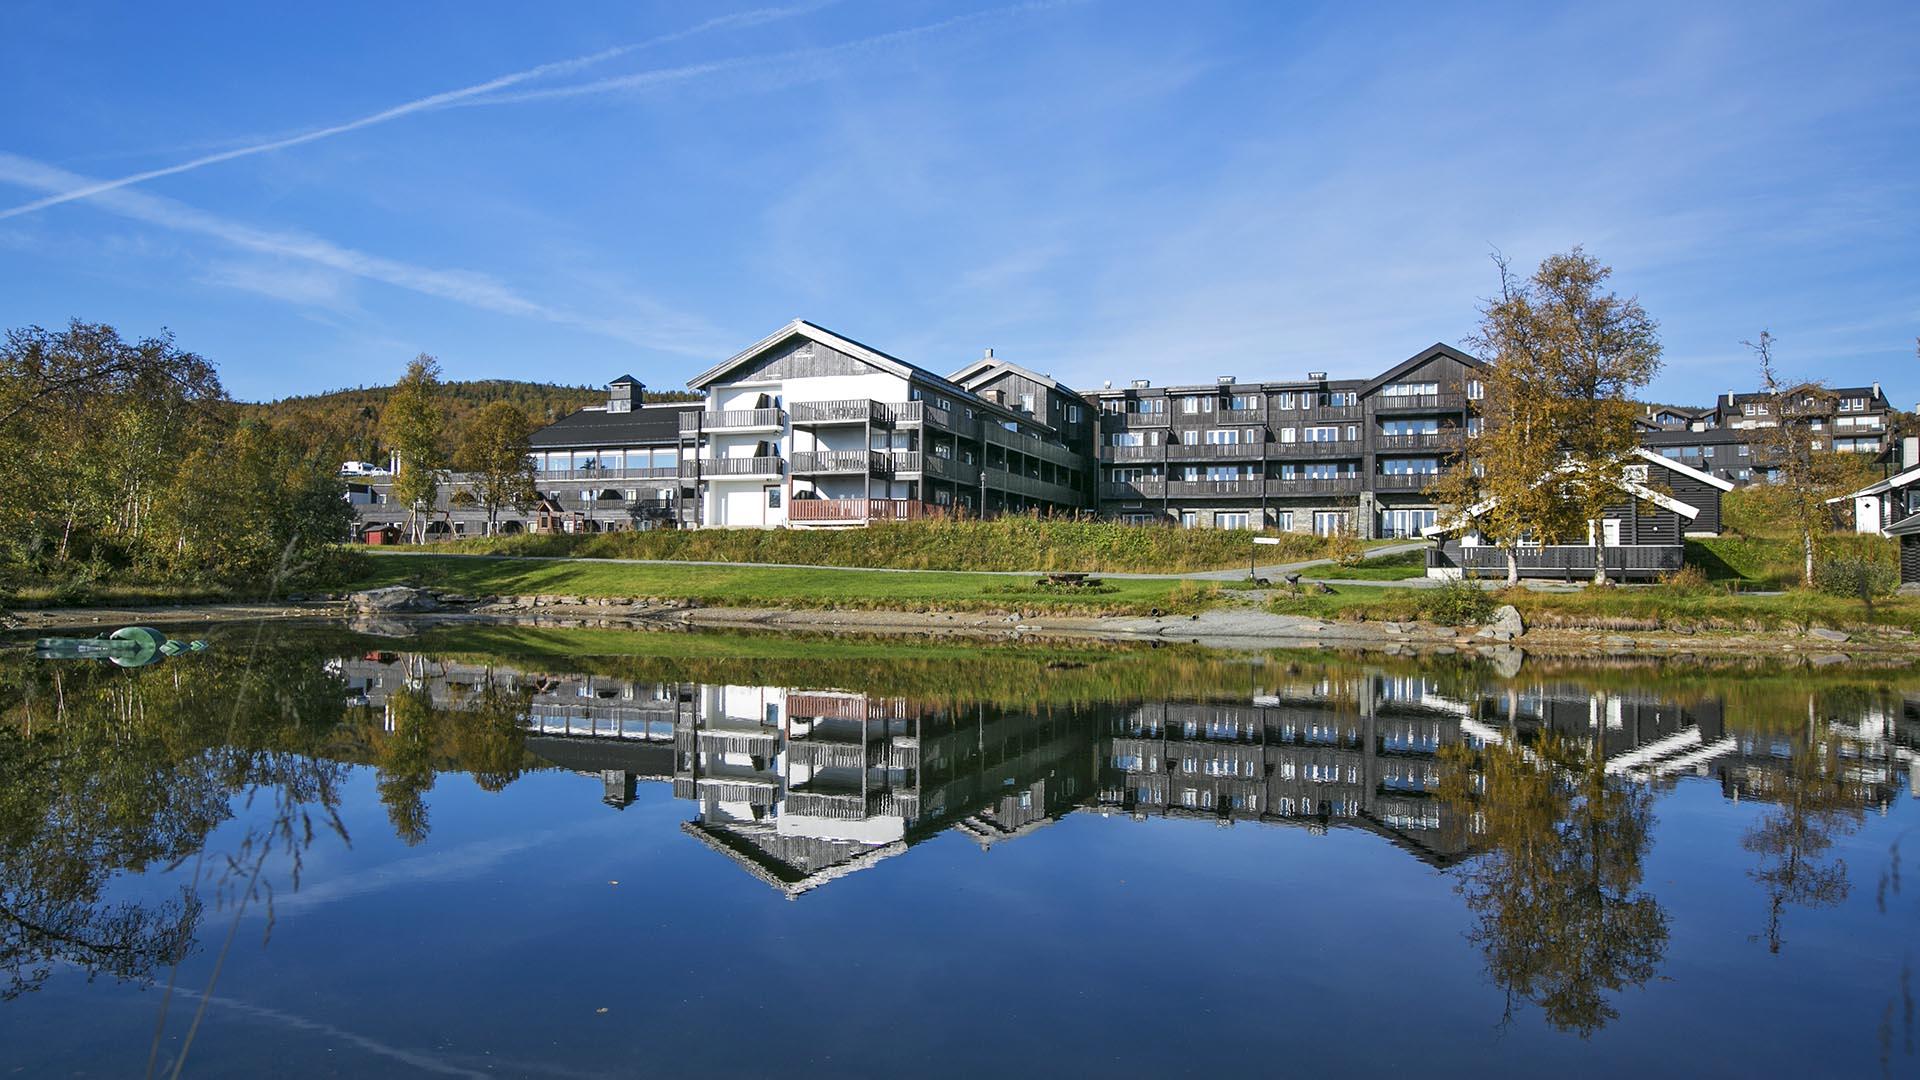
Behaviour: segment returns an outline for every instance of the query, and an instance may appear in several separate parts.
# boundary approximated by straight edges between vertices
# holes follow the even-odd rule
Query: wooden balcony
[[[844,499],[794,499],[789,501],[787,516],[790,522],[805,524],[836,524],[915,520],[923,516],[923,507],[919,500],[848,498]]]
[[[1453,429],[1430,433],[1393,435],[1377,434],[1374,438],[1374,450],[1381,453],[1434,450],[1451,450],[1459,448],[1463,442],[1460,429]]]
[[[1412,395],[1375,395],[1372,399],[1374,413],[1399,412],[1422,412],[1460,410],[1465,408],[1466,401],[1464,395],[1457,393],[1440,393]]]
[[[1267,481],[1266,493],[1271,496],[1306,496],[1356,494],[1363,489],[1363,476],[1353,475],[1329,478],[1274,478]]]
[[[1378,491],[1401,492],[1415,492],[1422,491],[1439,480],[1443,474],[1438,472],[1430,473],[1380,473],[1373,477],[1374,489]]]
[[[1594,547],[1568,544],[1520,549],[1517,559],[1522,578],[1590,579],[1594,569]],[[1607,546],[1604,550],[1609,574],[1616,577],[1649,579],[1681,569],[1684,559],[1684,547],[1680,544]],[[1490,546],[1466,546],[1450,543],[1428,549],[1427,564],[1430,569],[1459,570],[1471,577],[1504,577],[1507,571],[1507,555],[1503,549]]]
[[[1359,458],[1364,452],[1364,444],[1357,440],[1332,440],[1328,441],[1300,441],[1289,443],[1284,442],[1272,444],[1268,456],[1275,459],[1310,459],[1321,460],[1335,458]]]
[[[782,475],[785,464],[782,458],[775,456],[758,456],[733,458],[712,458],[684,461],[680,464],[680,475],[682,479],[723,477],[777,477]]]
[[[1159,445],[1152,446],[1103,446],[1099,448],[1099,458],[1102,462],[1115,463],[1144,462],[1157,462],[1165,460],[1168,447]]]
[[[1263,492],[1263,481],[1257,478],[1239,480],[1222,480],[1168,481],[1167,492],[1170,497],[1203,497],[1244,496],[1259,497]]]
[[[867,450],[844,450],[840,451],[803,451],[793,453],[791,457],[792,472],[797,475],[876,474],[883,472],[882,455]]]
[[[1167,459],[1175,461],[1214,460],[1260,460],[1263,455],[1263,443],[1180,444],[1176,443],[1165,447]]]
[[[791,403],[790,412],[793,424],[811,426],[842,424],[892,423],[886,404],[869,399],[842,399],[838,400]]]
[[[1102,483],[1100,487],[1101,498],[1109,499],[1133,500],[1162,498],[1166,490],[1166,482],[1161,479],[1142,479],[1133,481]]]
[[[689,411],[679,414],[679,428],[683,434],[704,431],[778,430],[785,425],[786,412],[779,409],[751,409],[749,410]]]
[[[678,467],[593,467],[572,469],[536,469],[535,476],[538,481],[558,481],[571,480],[592,481],[633,480],[669,480],[679,475]]]
[[[927,478],[948,480],[963,484],[974,485],[978,483],[980,475],[979,466],[936,454],[922,454],[923,473]]]

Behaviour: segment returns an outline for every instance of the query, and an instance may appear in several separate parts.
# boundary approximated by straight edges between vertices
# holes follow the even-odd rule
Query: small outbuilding
[[[1913,513],[1885,528],[1885,533],[1899,542],[1899,577],[1901,586],[1913,585],[1920,586],[1920,513]]]

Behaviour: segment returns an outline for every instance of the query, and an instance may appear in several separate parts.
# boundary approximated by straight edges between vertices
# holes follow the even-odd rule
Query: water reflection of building
[[[1610,775],[1664,786],[1683,776],[1716,777],[1729,798],[1770,798],[1788,782],[1804,736],[1729,729],[1720,699],[1676,701],[1651,692],[1544,683],[1476,691],[1422,677],[1368,672],[1247,692],[1240,701],[1132,703],[1014,709],[986,704],[936,704],[833,690],[624,680],[590,675],[555,675],[389,654],[334,662],[350,687],[350,703],[383,710],[397,687],[425,689],[441,707],[460,708],[490,688],[517,695],[530,750],[559,767],[601,778],[605,802],[617,808],[633,803],[640,782],[662,782],[698,809],[685,831],[791,897],[900,853],[950,829],[986,846],[1021,836],[1077,809],[1252,824],[1370,831],[1433,866],[1448,866],[1476,850],[1474,826],[1437,796],[1443,747],[1532,740],[1549,731],[1600,748]],[[1920,797],[1920,703],[1867,703],[1821,728],[1851,771],[1860,805],[1885,805],[1905,783]]]

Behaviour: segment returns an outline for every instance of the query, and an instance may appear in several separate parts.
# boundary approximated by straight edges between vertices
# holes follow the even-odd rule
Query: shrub
[[[1659,584],[1674,592],[1686,594],[1698,594],[1706,591],[1712,586],[1706,571],[1696,564],[1688,563],[1678,570],[1660,575]]]
[[[1815,589],[1830,596],[1860,599],[1870,610],[1873,599],[1892,593],[1899,586],[1897,567],[1859,555],[1838,555],[1819,562],[1815,567]]]
[[[1423,620],[1441,625],[1457,626],[1483,623],[1491,617],[1496,606],[1493,597],[1473,583],[1462,580],[1450,580],[1422,594],[1417,603],[1420,616]]]

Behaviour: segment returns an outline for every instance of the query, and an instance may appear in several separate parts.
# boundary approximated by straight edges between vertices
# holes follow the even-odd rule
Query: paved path
[[[384,551],[373,556],[377,558],[425,557],[438,555],[469,559],[509,561],[582,562],[626,565],[793,569],[882,573],[949,573],[1015,577],[1029,577],[1050,572],[1041,570],[1017,571],[943,570],[855,567],[778,563],[746,563],[711,560],[662,560],[558,556],[474,555],[413,551]],[[1101,577],[1120,579],[1241,581],[1246,580],[1246,570],[1232,569],[1178,573],[1151,573],[1123,572],[1101,573]],[[1276,580],[1284,574],[1333,563],[1332,559],[1320,558],[1291,563],[1257,566],[1255,576]],[[1372,559],[1422,549],[1428,545],[1423,541],[1375,547],[1366,551],[1363,558]],[[1356,581],[1343,584],[1371,585],[1390,584],[1394,582]]]

